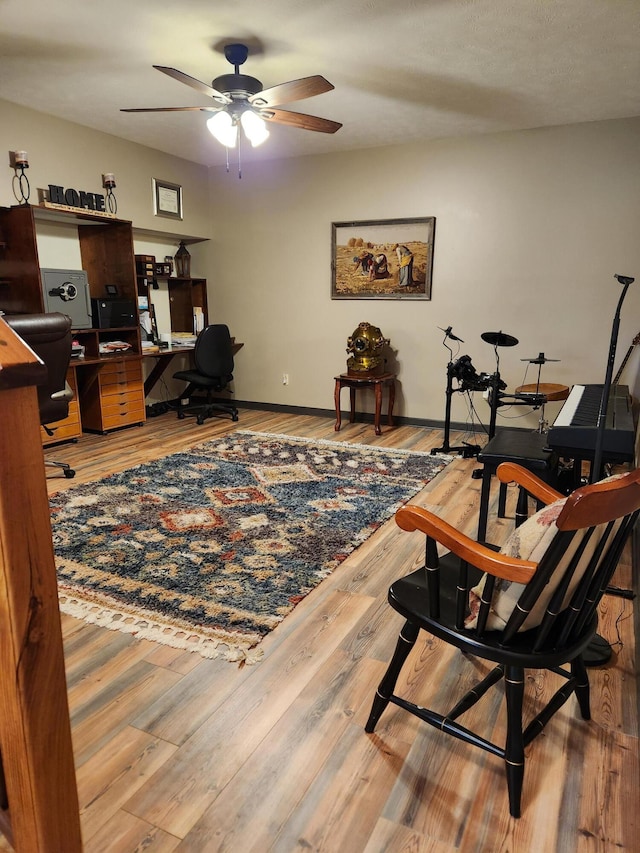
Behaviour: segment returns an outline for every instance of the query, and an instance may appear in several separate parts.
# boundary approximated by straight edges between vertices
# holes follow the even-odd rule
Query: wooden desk
[[[194,347],[180,347],[174,346],[171,348],[163,349],[151,352],[143,353],[141,358],[155,358],[156,362],[149,375],[144,382],[144,390],[145,398],[149,396],[153,388],[167,369],[174,356],[193,352]],[[232,352],[234,357],[243,346],[243,343],[237,343],[232,338]]]
[[[388,426],[393,426],[392,414],[395,397],[395,374],[385,373],[376,376],[344,374],[335,377],[335,391],[334,395],[336,412],[336,418],[335,431],[339,431],[341,426],[340,394],[343,387],[348,387],[350,391],[350,423],[355,421],[355,404],[356,390],[360,388],[374,387],[375,396],[375,405],[374,426],[376,435],[381,435],[380,423],[382,399],[382,390],[385,385],[389,387],[388,412]]]

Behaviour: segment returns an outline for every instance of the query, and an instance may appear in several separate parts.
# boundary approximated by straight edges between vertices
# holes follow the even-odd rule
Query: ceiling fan
[[[287,82],[265,89],[260,81],[253,77],[240,73],[240,67],[246,61],[249,52],[246,44],[228,44],[224,49],[225,57],[234,67],[234,73],[216,77],[210,86],[174,68],[156,65],[152,67],[212,98],[216,105],[205,107],[167,107],[123,109],[122,112],[157,112],[200,111],[214,113],[206,123],[211,133],[228,148],[234,148],[239,137],[238,129],[240,125],[254,147],[262,143],[269,135],[264,122],[273,122],[308,130],[334,134],[343,124],[331,120],[282,109],[278,105],[315,96],[333,90],[334,86],[319,74]]]

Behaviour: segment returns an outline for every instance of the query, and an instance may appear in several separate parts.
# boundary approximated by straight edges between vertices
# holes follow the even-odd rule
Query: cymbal
[[[486,332],[481,334],[481,338],[486,342],[495,346],[500,346],[509,347],[517,345],[520,342],[516,338],[500,331],[501,332]]]
[[[542,351],[537,357],[528,359],[526,358],[520,360],[522,361],[540,365],[544,364],[548,362],[559,362],[561,359],[555,359],[547,358]]]

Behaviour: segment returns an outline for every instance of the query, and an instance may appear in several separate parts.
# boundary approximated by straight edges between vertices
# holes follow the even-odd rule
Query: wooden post
[[[72,747],[51,526],[35,384],[40,380],[46,368],[4,321],[0,320],[0,537],[0,746],[9,808],[0,812],[0,827],[19,853],[75,853],[82,850],[78,803]]]

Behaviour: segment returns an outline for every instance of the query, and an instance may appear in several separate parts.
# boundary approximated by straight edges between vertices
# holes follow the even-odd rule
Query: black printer
[[[134,301],[115,297],[106,297],[98,299],[91,298],[93,329],[133,327],[138,325],[137,308]]]

